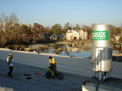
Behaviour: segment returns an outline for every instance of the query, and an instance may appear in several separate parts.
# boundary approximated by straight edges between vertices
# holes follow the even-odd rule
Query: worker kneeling
[[[55,58],[50,56],[49,59],[50,66],[47,68],[46,77],[46,78],[50,79],[48,78],[57,78],[61,80],[63,80],[64,76],[63,73],[57,71],[56,63]]]

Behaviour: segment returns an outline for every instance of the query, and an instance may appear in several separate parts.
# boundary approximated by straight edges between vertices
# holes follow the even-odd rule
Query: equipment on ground
[[[64,79],[64,74],[63,73],[58,71],[54,72],[53,69],[52,69],[49,67],[48,67],[45,75],[47,79],[49,79],[54,78],[62,80]]]
[[[100,80],[103,78],[106,78],[110,76],[110,72],[112,69],[112,54],[111,39],[110,41],[111,37],[111,33],[110,30],[109,25],[99,25],[93,24],[92,29],[93,27],[92,34],[92,43],[93,41],[92,46],[91,61],[91,65],[94,72],[94,76]]]

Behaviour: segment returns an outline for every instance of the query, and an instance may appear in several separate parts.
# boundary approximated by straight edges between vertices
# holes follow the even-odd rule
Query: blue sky
[[[88,25],[90,26],[95,23],[98,24],[110,24],[118,26],[122,25],[122,0],[0,0],[0,14],[3,13],[4,13],[9,16],[11,13],[15,13],[19,19],[20,23],[28,24],[39,23],[45,26],[51,26],[57,23],[63,25],[67,23],[68,22],[71,24],[76,25],[74,24],[84,25]]]

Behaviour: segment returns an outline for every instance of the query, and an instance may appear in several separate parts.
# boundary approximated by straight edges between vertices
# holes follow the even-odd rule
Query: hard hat
[[[50,57],[49,55],[49,59],[52,59],[51,55]]]

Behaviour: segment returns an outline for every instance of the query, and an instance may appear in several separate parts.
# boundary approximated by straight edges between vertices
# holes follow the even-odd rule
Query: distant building
[[[88,33],[82,29],[80,30],[68,30],[66,34],[66,39],[69,40],[79,40],[79,39],[83,40],[88,39]]]
[[[64,35],[62,34],[54,34],[52,35],[51,35],[50,39],[53,40],[64,39]]]
[[[19,24],[20,27],[25,26],[29,28],[31,28],[31,24]]]
[[[115,36],[115,40],[118,41],[119,41],[119,40],[121,36]]]
[[[87,39],[88,39],[88,35],[87,31],[86,31],[82,29],[78,31],[80,35],[80,39],[84,40]]]
[[[24,24],[29,28],[31,28],[31,24]]]

